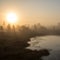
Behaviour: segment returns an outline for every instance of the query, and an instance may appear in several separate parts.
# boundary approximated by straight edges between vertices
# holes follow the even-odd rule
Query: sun
[[[11,12],[7,13],[7,17],[6,15],[7,21],[8,23],[13,24],[17,22],[17,15],[15,13]]]

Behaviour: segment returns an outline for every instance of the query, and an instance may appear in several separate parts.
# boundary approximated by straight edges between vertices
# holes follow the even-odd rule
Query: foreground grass
[[[39,51],[34,50],[34,51],[27,49],[25,48],[29,46],[30,45],[26,42],[30,41],[30,38],[34,36],[26,35],[27,34],[22,35],[14,33],[8,32],[10,33],[6,32],[8,33],[3,33],[1,34],[0,32],[0,60],[42,60],[41,57],[46,56],[50,55],[49,54],[49,51],[46,49],[42,49]]]

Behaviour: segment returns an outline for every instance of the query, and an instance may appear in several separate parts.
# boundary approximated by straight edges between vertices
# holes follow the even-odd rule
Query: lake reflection
[[[35,50],[39,50],[43,48],[45,48],[51,50],[51,54],[48,56],[43,58],[43,60],[60,60],[60,36],[44,36],[40,37],[35,37],[30,39],[32,40],[27,43],[31,45],[30,46],[26,48],[28,49]]]

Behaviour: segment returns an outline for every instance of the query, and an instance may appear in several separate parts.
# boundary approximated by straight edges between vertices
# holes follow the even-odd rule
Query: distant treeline
[[[4,25],[0,26],[0,33],[9,33],[7,32],[19,34],[22,36],[27,36],[31,37],[36,36],[49,35],[60,35],[60,23],[58,23],[58,24],[54,26],[49,26],[51,27],[47,26],[49,27],[42,26],[39,22],[38,24],[35,24],[31,26],[28,25],[16,26],[16,28],[13,24],[12,27],[9,23],[6,28],[5,26],[4,28]]]

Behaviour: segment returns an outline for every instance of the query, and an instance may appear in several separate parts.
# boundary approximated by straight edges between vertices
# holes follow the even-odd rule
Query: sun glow
[[[11,24],[13,24],[17,22],[17,15],[15,13],[11,12],[7,14],[6,19],[7,17],[7,22]]]

